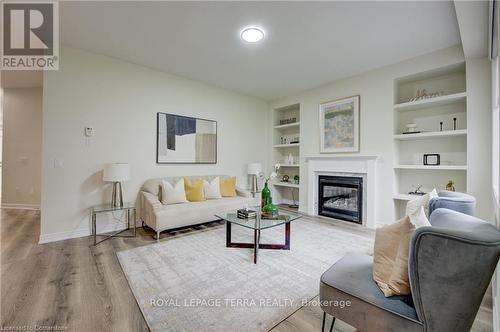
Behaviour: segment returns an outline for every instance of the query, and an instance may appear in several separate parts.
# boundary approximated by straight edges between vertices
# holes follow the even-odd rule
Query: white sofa
[[[199,202],[192,202],[169,205],[163,205],[161,202],[161,184],[162,180],[168,181],[172,184],[176,183],[181,177],[168,177],[164,178],[148,179],[141,188],[139,197],[138,208],[139,218],[156,232],[156,239],[159,240],[159,234],[164,230],[199,224],[217,220],[215,214],[220,212],[242,208],[246,205],[255,205],[255,200],[249,191],[236,187],[237,197],[225,197],[218,199],[209,199]],[[216,176],[192,176],[187,178],[195,180],[200,178],[210,180]],[[228,176],[220,176],[225,179]]]

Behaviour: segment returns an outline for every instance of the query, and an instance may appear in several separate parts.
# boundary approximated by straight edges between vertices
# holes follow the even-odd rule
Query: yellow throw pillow
[[[221,177],[220,178],[220,193],[222,197],[235,197],[236,195],[236,177],[230,177],[225,179]]]
[[[204,192],[203,180],[201,179],[195,180],[197,181],[192,182],[187,178],[184,179],[185,187],[185,191],[187,200],[191,202],[202,201],[206,200],[205,199]]]
[[[410,295],[410,290],[408,271],[409,243],[413,232],[415,228],[408,216],[393,224],[383,227],[376,230],[374,250],[373,278],[386,297],[397,295]]]

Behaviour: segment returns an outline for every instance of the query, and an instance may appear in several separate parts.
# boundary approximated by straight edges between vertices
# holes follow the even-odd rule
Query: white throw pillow
[[[417,228],[425,226],[431,226],[431,225],[425,213],[424,208],[422,205],[417,211],[409,215],[410,221],[416,229]]]
[[[167,205],[182,203],[186,203],[187,201],[185,191],[184,180],[182,177],[173,187],[169,182],[162,180],[162,204]]]
[[[208,199],[217,199],[222,198],[220,191],[220,181],[219,177],[217,177],[210,181],[210,182],[206,180],[203,181],[204,187],[204,194],[207,200]]]
[[[416,212],[422,207],[424,208],[424,211],[427,218],[429,217],[429,203],[432,198],[437,197],[438,197],[436,189],[433,189],[432,191],[422,196],[412,200],[407,203],[406,210],[406,215],[408,216],[415,213]]]

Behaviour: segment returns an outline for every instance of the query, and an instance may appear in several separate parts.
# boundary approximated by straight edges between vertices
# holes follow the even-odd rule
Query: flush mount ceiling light
[[[243,40],[249,43],[255,43],[261,41],[264,37],[264,32],[261,28],[255,27],[247,27],[243,29],[242,30],[240,35]]]

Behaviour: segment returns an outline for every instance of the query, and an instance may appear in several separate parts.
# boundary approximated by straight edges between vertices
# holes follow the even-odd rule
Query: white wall
[[[246,164],[250,162],[264,161],[267,138],[267,127],[261,124],[265,122],[268,106],[266,102],[197,82],[181,78],[115,59],[63,46],[60,58],[60,71],[47,72],[44,76],[43,111],[43,167],[41,241],[48,241],[65,237],[89,234],[89,206],[109,201],[110,187],[102,182],[102,168],[106,162],[127,162],[131,164],[132,180],[124,184],[124,199],[134,201],[140,187],[145,180],[152,177],[215,174],[229,174],[238,176],[238,184],[247,187]],[[210,119],[218,121],[218,161],[216,165],[157,165],[155,161],[156,145],[156,112],[166,112]],[[86,126],[94,126],[96,134],[90,142],[86,142],[83,132]],[[56,158],[63,162],[63,168],[54,168]]]
[[[492,125],[491,90],[491,62],[486,58],[481,59],[467,59],[466,64],[467,106],[467,122],[468,132],[467,143],[468,147],[467,152],[468,169],[467,176],[467,190],[477,198],[477,215],[486,220],[493,222],[494,213],[493,208],[492,185]]]
[[[2,207],[21,208],[40,208],[41,181],[42,115],[42,88],[9,88],[3,90],[3,129],[2,202]]]
[[[318,109],[320,103],[327,101],[354,95],[360,95],[360,154],[380,156],[377,165],[377,176],[378,182],[376,194],[377,215],[375,221],[378,225],[392,223],[395,219],[395,209],[392,197],[394,190],[394,150],[393,130],[394,116],[393,112],[394,94],[394,79],[464,61],[463,53],[460,46],[456,46],[365,73],[271,102],[270,109],[300,103],[301,115],[301,156],[319,154],[319,122]],[[478,215],[484,218],[491,218],[491,210],[488,205],[486,196],[490,193],[489,187],[480,187],[489,177],[491,165],[481,159],[469,158],[469,164],[480,185],[471,185],[471,193],[482,200],[478,205]],[[470,73],[472,77],[470,82],[476,82],[480,85],[469,97],[472,109],[468,109],[468,117],[485,116],[484,104],[474,98],[487,98],[477,91],[482,88],[489,91],[487,74],[482,71],[482,64],[472,63]],[[490,126],[487,120],[478,120],[473,126],[471,143],[480,145],[489,146],[490,138]],[[302,159],[301,164],[300,209],[305,212],[307,208],[307,196],[313,193],[308,193],[306,166]],[[472,156],[476,156],[475,152],[470,152],[478,147],[469,145],[468,150]],[[478,152],[480,158],[485,157],[483,152]]]

